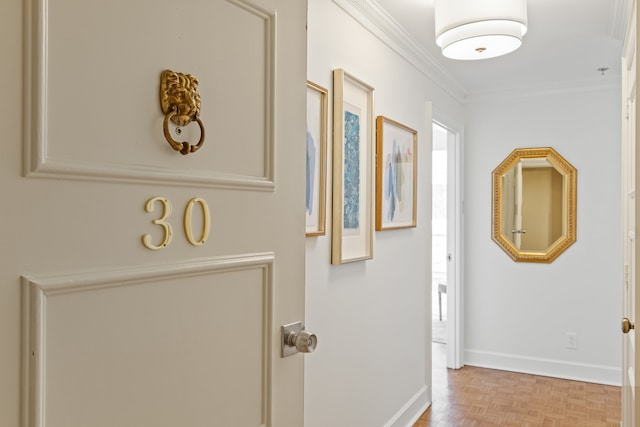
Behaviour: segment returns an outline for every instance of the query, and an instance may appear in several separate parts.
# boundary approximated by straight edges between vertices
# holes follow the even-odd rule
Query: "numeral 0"
[[[208,237],[210,226],[210,215],[207,203],[203,198],[192,198],[186,205],[184,217],[184,229],[187,240],[194,246],[199,246],[203,244]],[[194,240],[191,225],[192,211],[193,207],[196,203],[200,204],[202,211],[203,223],[202,232],[199,240]]]
[[[191,245],[200,246],[207,240],[210,229],[210,214],[208,206],[205,200],[201,198],[192,198],[187,204],[185,208],[183,224],[186,238]],[[154,245],[151,241],[152,237],[148,234],[142,235],[142,242],[145,247],[152,250],[158,250],[167,247],[172,239],[173,233],[173,229],[168,220],[172,212],[172,205],[170,200],[162,197],[153,197],[146,202],[145,210],[148,214],[154,211],[156,202],[160,203],[162,207],[162,214],[159,218],[152,220],[152,224],[161,226],[163,230],[163,237],[159,245]],[[194,204],[200,204],[202,211],[202,215],[203,221],[201,234],[198,240],[194,239],[191,222],[192,212]]]

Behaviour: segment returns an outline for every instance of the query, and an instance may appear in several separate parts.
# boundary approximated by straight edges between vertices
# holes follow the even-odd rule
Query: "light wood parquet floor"
[[[412,427],[468,427],[510,426],[591,427],[619,427],[621,412],[621,388],[617,387],[474,367],[464,367],[459,370],[446,370],[446,345],[434,343],[433,403]]]

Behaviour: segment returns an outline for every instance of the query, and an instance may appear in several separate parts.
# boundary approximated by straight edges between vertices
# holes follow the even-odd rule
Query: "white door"
[[[458,369],[463,366],[461,331],[462,319],[462,293],[460,293],[462,256],[461,251],[461,220],[462,202],[461,197],[462,191],[461,167],[461,149],[460,132],[446,127],[447,139],[447,241],[447,363],[447,368]]]
[[[638,176],[636,172],[637,157],[637,124],[640,119],[636,105],[636,93],[637,71],[636,65],[637,13],[636,2],[634,1],[623,52],[622,67],[623,109],[626,113],[623,118],[622,134],[623,196],[624,269],[623,298],[623,331],[626,332],[623,336],[622,425],[626,427],[636,426],[636,420],[640,412],[640,398],[637,394],[640,377],[637,369],[640,365],[638,358],[640,354],[636,349],[638,343],[636,329],[629,329],[630,325],[635,324],[639,318],[637,311],[640,305],[637,299],[640,295],[635,291],[638,282],[637,257],[640,253],[637,249],[636,229],[638,206],[638,201],[636,194]]]
[[[114,0],[108,1],[26,0],[25,27],[21,0],[4,3],[0,34],[3,41],[2,88],[4,95],[0,126],[4,131],[0,169],[0,187],[2,196],[0,278],[0,426],[68,427],[161,426],[301,426],[303,422],[303,355],[281,358],[280,325],[304,320],[304,176],[305,160],[306,2],[286,0]],[[197,151],[184,155],[172,148],[163,132],[165,115],[161,110],[161,73],[166,69],[179,72],[169,99],[179,99],[196,84],[201,103],[200,120],[180,127],[168,122],[169,138],[196,147],[203,127],[206,137]]]

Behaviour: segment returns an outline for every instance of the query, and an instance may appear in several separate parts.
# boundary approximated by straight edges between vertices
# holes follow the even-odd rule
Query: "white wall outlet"
[[[569,349],[577,349],[578,347],[578,340],[577,333],[573,332],[567,332],[566,335],[566,347]]]

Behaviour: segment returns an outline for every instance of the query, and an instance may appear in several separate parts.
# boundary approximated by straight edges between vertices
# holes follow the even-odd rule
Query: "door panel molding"
[[[28,0],[26,8],[25,102],[24,147],[24,176],[41,178],[61,178],[100,181],[185,185],[198,187],[233,188],[273,192],[275,185],[274,163],[275,159],[276,81],[277,22],[275,11],[265,9],[243,0],[228,0],[224,4],[228,12],[243,22],[243,28],[235,29],[247,35],[237,42],[246,44],[237,47],[248,59],[233,54],[210,40],[222,38],[223,29],[217,30],[212,22],[209,37],[195,37],[198,46],[189,48],[201,55],[217,57],[224,66],[200,70],[196,60],[183,53],[178,61],[172,57],[176,54],[167,45],[175,39],[187,39],[195,29],[164,25],[163,38],[152,43],[167,51],[166,57],[156,60],[157,69],[137,68],[135,63],[127,70],[110,61],[102,72],[115,82],[108,85],[98,79],[90,80],[91,89],[82,86],[83,76],[96,74],[93,69],[85,73],[82,67],[91,60],[76,59],[79,70],[70,64],[65,83],[59,82],[60,68],[50,69],[57,59],[64,62],[64,54],[48,48],[62,37],[53,30],[61,31],[49,17],[57,12],[49,0]],[[186,160],[172,150],[163,138],[161,113],[157,92],[161,72],[168,67],[194,67],[183,71],[199,77],[203,108],[202,119],[207,129],[207,141],[203,150]],[[103,100],[82,98],[84,92],[90,93],[103,92],[126,103],[122,112],[102,111]],[[128,100],[117,82],[124,79],[134,81],[150,94],[149,99]],[[118,120],[137,120],[141,135],[118,135]],[[260,153],[261,161],[241,161],[248,151]],[[135,57],[136,46],[108,46],[117,51],[121,49]],[[89,152],[83,138],[93,138],[92,147],[101,147],[102,153]],[[243,77],[231,79],[231,69],[244,69]],[[86,122],[91,134],[76,130],[78,124]],[[152,127],[158,136],[152,140],[144,137]],[[51,92],[52,84],[48,79],[54,79],[58,93]],[[96,111],[85,108],[83,104],[95,104]],[[61,116],[69,122],[61,130]],[[145,156],[145,166],[141,168],[138,159]],[[167,10],[167,20],[172,18],[171,11]],[[60,84],[67,85],[65,90],[60,89]]]
[[[91,325],[109,325],[108,331],[128,331],[127,315],[143,318],[150,317],[141,329],[140,322],[132,322],[130,327],[144,333],[148,347],[131,349],[123,345],[129,341],[137,344],[135,337],[105,336],[104,341],[116,343],[114,348],[107,346],[106,351],[113,351],[105,361],[132,360],[131,367],[153,365],[153,358],[143,357],[156,340],[174,339],[192,331],[180,329],[179,324],[200,326],[216,308],[221,312],[233,304],[216,300],[215,287],[226,286],[225,290],[235,288],[236,299],[244,301],[246,291],[255,294],[258,306],[246,305],[247,311],[234,312],[249,324],[251,332],[230,320],[218,323],[218,329],[228,330],[233,340],[209,342],[202,348],[219,356],[220,351],[233,361],[244,358],[251,362],[246,369],[256,371],[255,385],[241,393],[253,406],[247,404],[247,412],[252,416],[250,425],[271,426],[272,379],[273,283],[275,258],[273,252],[232,256],[216,257],[169,264],[128,267],[119,269],[22,276],[23,321],[22,426],[27,427],[46,427],[48,421],[47,406],[48,401],[54,409],[58,406],[50,402],[58,397],[54,384],[64,383],[66,390],[73,390],[77,380],[82,383],[82,375],[60,375],[60,359],[65,355],[72,355],[76,363],[69,361],[63,370],[86,374],[86,369],[75,367],[100,362],[86,355],[100,356],[99,349],[88,348],[91,344],[81,339],[87,337],[101,343],[100,327],[91,330]],[[172,313],[161,310],[186,301],[199,298],[203,294],[207,296],[198,310],[180,310],[181,317],[172,319]],[[214,383],[204,379],[205,371],[185,366],[185,371],[203,379],[198,383]],[[207,413],[214,409],[215,396],[207,395]],[[155,317],[146,310],[153,306],[164,315]],[[235,378],[235,374],[220,366],[217,372]],[[193,350],[192,356],[203,364],[204,356]],[[125,393],[137,383],[133,379],[121,390]],[[197,344],[220,336],[213,335],[196,340]],[[93,425],[113,425],[113,421],[104,420]],[[176,375],[176,369],[167,369],[165,376]],[[207,304],[214,300],[218,305],[209,309]],[[176,343],[175,351],[188,351]],[[106,370],[97,377],[114,375]],[[72,335],[79,330],[85,334],[80,336]],[[230,420],[236,420],[239,414],[232,414]],[[75,310],[84,315],[74,317]],[[154,318],[166,323],[156,324]],[[100,309],[91,312],[94,305]],[[210,331],[212,324],[204,326]]]

